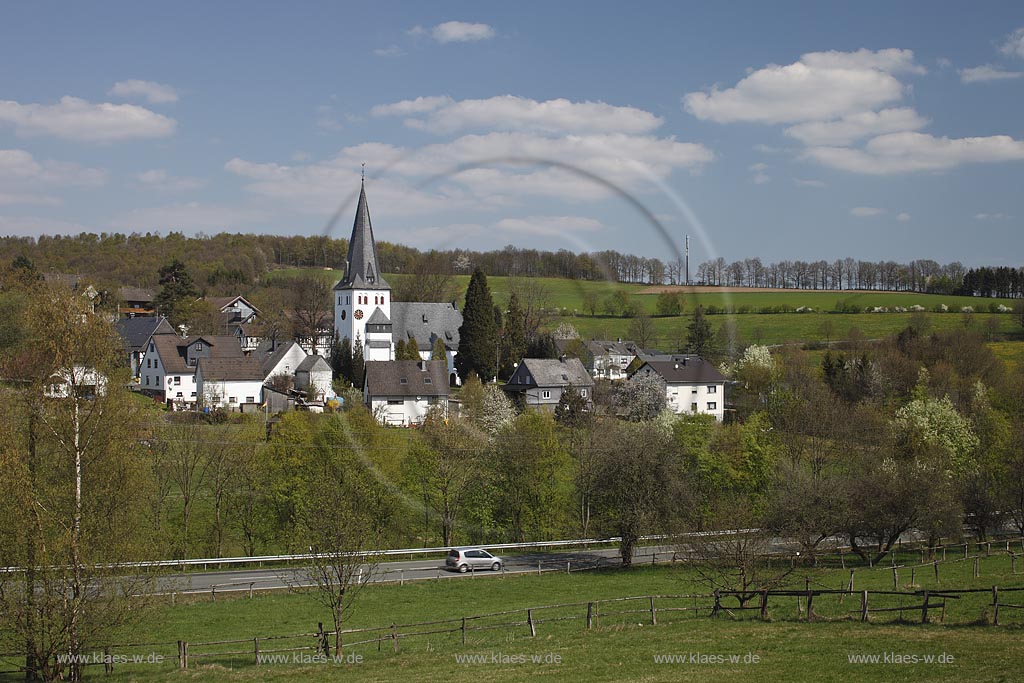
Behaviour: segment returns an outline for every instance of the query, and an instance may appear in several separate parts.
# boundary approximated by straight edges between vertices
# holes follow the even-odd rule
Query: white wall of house
[[[687,383],[673,383],[666,385],[667,408],[677,414],[697,414],[701,413],[714,415],[720,423],[724,418],[724,383],[699,384]]]
[[[275,375],[285,375],[292,376],[307,355],[300,345],[296,343],[291,346],[278,362],[276,366],[268,372],[267,379]]]
[[[206,380],[202,378],[200,372],[200,390],[204,399],[204,405],[213,408],[224,408],[230,410],[241,410],[242,404],[262,404],[262,382],[258,380]]]
[[[418,400],[414,397],[396,397],[374,396],[368,399],[367,404],[372,413],[381,424],[396,426],[405,426],[422,423],[430,409],[439,405],[446,414],[447,412],[447,398],[441,397],[422,397]]]
[[[151,344],[147,349],[143,357],[139,371],[140,389],[155,392],[164,392],[164,401],[172,401],[192,405],[196,403],[198,394],[195,376],[194,372],[189,374],[167,374],[155,346]]]
[[[455,366],[455,359],[458,352],[446,349],[447,373],[450,385],[454,376],[454,386],[461,386],[461,380],[458,376]],[[427,361],[432,360],[432,350],[427,351],[419,350],[419,355],[421,359]]]
[[[307,391],[310,395],[322,398],[334,395],[333,389],[332,374],[331,370],[317,371],[309,371],[309,387]]]

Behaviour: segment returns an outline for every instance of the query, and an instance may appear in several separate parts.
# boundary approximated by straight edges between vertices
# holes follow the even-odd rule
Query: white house
[[[161,316],[148,316],[144,317],[121,318],[116,323],[116,329],[124,345],[132,378],[140,378],[142,366],[146,350],[152,337],[159,334],[175,334],[174,330],[165,318]],[[141,383],[141,379],[133,380]]]
[[[196,372],[196,382],[203,406],[243,412],[256,411],[262,402],[262,396],[264,376],[261,364],[258,359],[250,357],[238,358],[203,358],[198,361]]]
[[[282,375],[293,377],[302,362],[306,359],[307,355],[301,346],[295,341],[278,342],[276,346],[271,342],[265,342],[253,353],[253,357],[259,360],[262,368],[264,382],[275,376]]]
[[[589,357],[587,370],[596,379],[621,380],[628,378],[627,368],[638,355],[638,347],[633,341],[625,341],[619,338],[615,340],[591,340],[585,343],[587,348]]]
[[[315,400],[323,400],[334,395],[332,379],[332,368],[322,356],[310,355],[301,362],[295,372],[295,388],[306,392],[308,398]]]
[[[676,355],[674,356],[661,356],[659,360],[647,360],[633,374],[631,378],[653,374],[658,376],[664,381],[666,389],[667,408],[677,414],[687,413],[694,414],[700,413],[713,415],[720,422],[724,417],[724,394],[726,379],[714,365],[695,355]]]
[[[235,296],[233,297],[207,297],[206,300],[220,311],[224,318],[224,322],[228,325],[249,323],[255,320],[260,311],[242,296]]]
[[[93,367],[76,365],[72,368],[59,370],[50,376],[44,389],[44,395],[49,398],[70,398],[73,394],[81,397],[102,396],[106,393],[107,378]]]
[[[140,366],[140,391],[152,396],[158,400],[179,408],[194,407],[197,402],[198,390],[195,374],[199,360],[203,358],[242,358],[243,354],[237,339],[230,335],[216,335],[181,337],[175,335],[159,334],[151,337]]]
[[[446,414],[450,392],[446,367],[443,361],[415,360],[398,360],[394,361],[371,361],[365,363],[364,386],[364,402],[378,421],[386,425],[407,426],[421,423],[432,408],[438,407]]]

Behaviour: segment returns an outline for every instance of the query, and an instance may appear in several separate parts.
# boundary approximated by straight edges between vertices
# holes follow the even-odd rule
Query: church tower
[[[334,287],[335,319],[335,330],[339,339],[349,338],[354,352],[358,345],[362,346],[363,356],[365,361],[390,360],[394,359],[391,329],[391,288],[381,275],[363,180],[349,244],[345,275]]]

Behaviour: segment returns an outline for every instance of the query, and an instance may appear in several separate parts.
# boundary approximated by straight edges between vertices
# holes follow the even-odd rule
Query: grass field
[[[94,666],[93,678],[116,681],[332,680],[377,681],[387,680],[510,681],[539,676],[554,680],[632,681],[716,680],[827,681],[856,680],[1018,680],[1022,672],[1024,610],[1002,610],[1000,627],[991,627],[990,586],[1024,586],[1024,573],[1012,574],[1009,558],[1001,554],[980,559],[981,578],[973,578],[972,561],[950,561],[940,565],[940,582],[936,583],[930,567],[917,569],[914,589],[969,588],[986,589],[949,602],[944,623],[918,624],[920,610],[907,610],[907,623],[895,623],[898,613],[877,614],[867,625],[849,617],[859,604],[855,597],[820,596],[815,602],[816,622],[801,621],[794,598],[779,598],[769,606],[770,622],[761,622],[753,610],[710,619],[706,612],[661,612],[654,627],[647,612],[614,616],[615,603],[601,603],[596,628],[587,632],[583,618],[538,624],[534,639],[526,626],[471,632],[464,647],[458,633],[401,639],[397,655],[389,642],[356,646],[349,651],[362,657],[359,664],[253,664],[252,641],[208,648],[204,651],[247,651],[251,653],[192,659],[187,676],[173,669],[178,638],[193,643],[314,632],[318,621],[329,622],[326,612],[307,594],[280,594],[158,607],[124,637],[134,643],[164,643],[131,650],[164,653],[173,664],[122,666],[107,678]],[[690,568],[678,565],[566,574],[559,573],[437,581],[369,587],[361,594],[348,624],[351,628],[440,620],[551,604],[580,603],[570,608],[545,612],[537,619],[585,614],[586,602],[626,596],[673,595],[709,591]],[[789,578],[792,587],[839,588],[849,580],[848,569],[797,568]],[[925,657],[953,656],[953,662],[924,664],[851,664],[849,655],[895,653]],[[858,567],[855,574],[856,590],[892,590],[891,569]],[[655,657],[694,654],[748,657],[749,663],[657,663]],[[872,606],[909,606],[921,599],[872,597]],[[910,590],[910,569],[900,570],[900,589]],[[457,662],[456,656],[481,655],[476,663]],[[283,641],[263,640],[262,651],[280,646]],[[526,619],[522,611],[499,620]],[[900,561],[913,562],[920,556],[908,553]],[[690,604],[662,599],[659,605]],[[632,607],[646,610],[647,601]]]

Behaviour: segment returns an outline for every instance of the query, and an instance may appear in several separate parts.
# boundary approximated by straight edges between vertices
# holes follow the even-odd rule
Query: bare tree
[[[294,313],[294,331],[296,335],[309,340],[313,355],[318,352],[317,345],[320,330],[330,327],[332,309],[332,292],[330,282],[322,276],[314,274],[308,274],[297,278],[294,282],[292,292],[292,305]]]
[[[213,449],[202,441],[201,426],[193,419],[186,423],[169,426],[163,432],[158,447],[165,449],[162,458],[168,467],[169,477],[176,491],[181,496],[181,535],[177,543],[176,553],[178,558],[187,559],[190,547],[190,524],[195,503],[201,492],[215,457]]]

